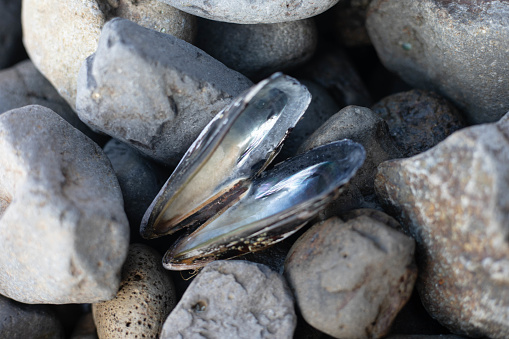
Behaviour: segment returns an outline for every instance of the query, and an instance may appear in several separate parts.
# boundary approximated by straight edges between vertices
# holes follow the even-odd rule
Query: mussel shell
[[[213,260],[229,258],[265,248],[291,235],[315,216],[340,193],[341,189],[354,175],[364,162],[365,150],[361,145],[350,140],[343,140],[318,147],[281,163],[254,180],[248,190],[241,199],[224,212],[209,220],[193,233],[181,237],[166,253],[163,259],[163,265],[168,269],[175,270],[196,269]]]
[[[187,227],[200,225],[238,201],[247,190],[252,179],[259,174],[278,153],[282,142],[304,113],[311,99],[308,90],[294,79],[277,72],[271,77],[261,82],[237,98],[210,122],[191,146],[175,170],[147,210],[142,221],[140,232],[143,237],[149,239],[173,233]]]

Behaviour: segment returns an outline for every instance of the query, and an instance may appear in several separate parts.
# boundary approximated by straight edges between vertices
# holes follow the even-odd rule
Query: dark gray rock
[[[413,259],[415,245],[413,239],[395,230],[376,220],[364,215],[350,220],[346,223],[337,218],[331,218],[315,225],[299,238],[290,251],[285,264],[285,275],[294,293],[301,313],[306,321],[319,330],[337,338],[380,338],[389,331],[392,321],[411,295],[417,272]]]
[[[97,145],[51,110],[41,106],[33,105],[0,114],[0,221],[0,293],[15,300],[26,303],[89,303],[114,297],[120,281],[120,268],[126,257],[129,238],[128,222],[124,212],[121,191],[108,159]]]
[[[388,96],[375,104],[371,109],[386,121],[389,127],[389,131],[396,145],[402,150],[404,157],[409,157],[427,150],[437,144],[455,131],[466,126],[464,120],[455,107],[446,100],[435,93],[421,90],[413,90],[405,92],[399,93]]]
[[[124,19],[113,19],[104,26],[96,53],[87,59],[81,68],[78,80],[77,110],[80,118],[89,125],[135,147],[143,153],[161,162],[171,165],[176,165],[184,153],[209,121],[237,95],[252,85],[251,81],[240,74],[228,68],[199,49],[175,37],[144,28]]]
[[[22,41],[21,16],[21,0],[0,0],[0,69],[6,68],[14,64],[18,60],[20,59],[20,55],[23,50]]]
[[[76,324],[76,325],[71,335],[70,339],[98,339],[96,328],[94,321],[92,312],[88,312],[83,315]]]
[[[442,0],[429,0],[408,2],[403,0],[373,0],[368,11],[367,24],[368,32],[381,60],[388,69],[395,72],[408,83],[415,87],[437,91],[451,101],[466,114],[469,121],[473,123],[494,122],[503,116],[509,109],[509,82],[507,76],[509,65],[509,50],[507,46],[509,39],[509,2],[505,0],[479,1],[469,0],[458,1]]]
[[[342,0],[327,13],[331,32],[335,34],[335,38],[345,46],[352,47],[367,46],[372,45],[365,25],[367,10],[371,0]]]
[[[142,244],[131,244],[125,264],[122,269],[122,279],[118,293],[114,299],[92,305],[92,310],[99,338],[158,338],[164,321],[176,304],[176,298],[175,287],[167,272],[161,264],[162,256],[156,251],[150,247]]]
[[[2,338],[17,339],[34,338],[63,339],[64,335],[63,329],[60,322],[47,306],[39,305],[28,305],[17,302],[0,295],[0,334]]]
[[[455,335],[426,335],[411,334],[407,335],[392,335],[385,338],[389,339],[466,339],[466,337]]]
[[[509,252],[508,235],[509,215],[508,211],[509,173],[509,114],[497,123],[471,127],[457,131],[433,148],[411,158],[380,163],[375,183],[378,197],[399,219],[403,226],[407,227],[417,241],[419,252],[419,280],[417,286],[424,305],[432,316],[455,333],[476,337],[505,338],[509,337]]]
[[[317,0],[313,1],[297,0],[282,2],[278,0],[266,0],[262,1],[242,0],[159,0],[181,10],[200,17],[206,18],[211,20],[243,24],[275,23],[293,21],[308,18],[320,14],[335,4],[340,0]]]
[[[161,333],[161,339],[174,338],[180,336],[186,338],[196,338],[200,337],[219,338],[292,338],[296,324],[296,320],[292,296],[283,278],[263,265],[242,261],[233,260],[229,261],[216,261],[209,264],[199,273],[184,294],[181,300],[166,320]]]
[[[277,71],[282,71],[302,64],[311,58],[316,48],[318,33],[313,19],[308,19],[274,24],[242,25],[206,20],[202,19],[199,23],[199,32],[195,45],[229,67],[243,74],[253,80],[260,80]]]

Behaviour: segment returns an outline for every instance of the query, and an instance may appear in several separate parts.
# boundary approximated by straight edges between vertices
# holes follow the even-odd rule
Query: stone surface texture
[[[113,19],[104,26],[96,53],[85,61],[79,75],[77,109],[80,118],[89,125],[135,147],[140,151],[152,158],[169,165],[176,165],[185,152],[208,122],[236,96],[251,86],[252,82],[242,75],[228,68],[199,49],[175,37],[144,28],[124,19]]]
[[[0,0],[0,69],[1,69],[11,66],[19,57],[19,55],[22,50],[22,43],[21,36],[22,38],[21,19],[21,0]]]
[[[454,133],[432,149],[408,159],[394,160],[380,164],[375,184],[378,196],[409,230],[416,239],[420,253],[418,290],[422,300],[430,315],[454,332],[474,337],[507,338],[509,334],[509,228],[509,176],[509,115],[506,115],[500,122],[467,128]]]
[[[124,212],[121,192],[109,161],[98,146],[52,111],[41,106],[33,105],[0,114],[0,212],[0,293],[15,300],[26,303],[87,303],[114,298],[120,281],[120,268],[126,257],[129,238],[128,223]]]
[[[193,17],[174,8],[156,0],[141,0],[137,1],[123,0],[68,0],[64,1],[56,0],[23,0],[22,22],[23,26],[23,40],[28,54],[35,65],[48,79],[70,105],[75,109],[77,75],[82,63],[90,55],[95,52],[101,31],[105,23],[113,17],[124,17],[151,29],[174,35],[185,40],[192,41],[195,30],[195,21]]]
[[[0,334],[2,338],[10,338],[14,339],[19,338],[36,338],[59,339],[64,339],[64,334],[62,325],[55,315],[46,306],[40,305],[28,305],[16,302],[0,295]]]
[[[387,334],[396,315],[410,297],[417,276],[417,272],[413,257],[415,244],[413,239],[395,230],[376,220],[364,215],[345,222],[335,217],[315,225],[300,237],[290,251],[285,264],[285,275],[295,295],[301,314],[307,322],[319,330],[337,338],[379,338]]]
[[[396,144],[402,151],[404,157],[409,157],[427,150],[437,144],[455,131],[466,126],[463,118],[455,107],[442,97],[435,93],[416,89],[405,92],[397,93],[384,98],[375,104],[371,109],[386,121],[389,127],[389,131]]]
[[[229,67],[254,80],[260,80],[277,71],[283,71],[302,64],[311,58],[316,49],[318,33],[313,19],[308,19],[274,24],[242,25],[213,21],[202,19],[199,23],[199,31],[196,41],[196,46],[200,48]]]
[[[186,338],[206,337],[211,338],[292,338],[296,323],[296,318],[293,303],[293,298],[284,280],[281,276],[264,265],[252,263],[245,261],[232,260],[230,261],[216,261],[209,264],[199,273],[184,294],[181,300],[167,319],[162,330],[161,339],[181,337]]]
[[[428,0],[407,2],[403,0],[373,0],[370,5],[367,18],[367,28],[373,43],[381,60],[388,69],[395,72],[404,80],[415,87],[436,91],[450,100],[465,113],[471,123],[495,122],[509,110],[509,79],[506,74],[509,67],[509,50],[507,46],[509,39],[509,2],[505,0],[478,1],[470,0],[455,1],[445,0]]]
[[[340,0],[316,0],[311,2],[304,0],[292,0],[288,1],[272,0],[255,1],[251,0],[159,0],[188,13],[211,20],[242,24],[276,23],[292,21],[303,19],[315,16],[323,12],[336,4]]]
[[[176,298],[175,287],[168,273],[161,265],[162,257],[159,253],[150,247],[142,244],[131,244],[125,264],[122,269],[122,279],[118,293],[114,299],[92,305],[92,310],[99,338],[158,338],[164,321],[176,304]]]

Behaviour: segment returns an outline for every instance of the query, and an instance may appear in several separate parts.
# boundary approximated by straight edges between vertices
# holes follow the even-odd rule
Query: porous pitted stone
[[[0,114],[0,249],[0,293],[15,300],[26,303],[87,303],[114,298],[119,285],[121,267],[126,257],[129,239],[128,221],[124,212],[121,191],[108,159],[97,145],[51,110],[34,104]]]
[[[170,165],[176,165],[187,149],[210,120],[236,96],[251,86],[252,82],[241,74],[228,68],[199,49],[175,37],[144,28],[128,20],[115,18],[104,26],[96,53],[85,61],[79,73],[78,84],[77,110],[80,118],[89,125],[133,146],[152,158]]]
[[[454,332],[474,337],[485,336],[493,338],[509,338],[509,249],[508,238],[509,212],[509,114],[497,123],[476,126],[457,131],[433,148],[411,158],[380,163],[375,183],[378,196],[395,214],[403,225],[407,227],[417,241],[420,254],[418,290],[422,300],[430,315]]]
[[[230,261],[216,261],[209,264],[201,271],[188,288],[180,301],[165,322],[161,334],[161,339],[167,339],[181,336],[185,338],[205,337],[226,339],[247,338],[251,339],[260,338],[292,338],[296,323],[296,318],[293,303],[293,298],[284,280],[281,276],[264,265],[252,263],[245,261],[232,260]]]
[[[451,101],[466,114],[471,123],[495,122],[509,110],[509,78],[507,74],[509,67],[509,1],[505,0],[480,1],[476,0],[425,0],[421,1],[389,0],[373,0],[370,5],[367,18],[367,30],[381,60],[388,69],[395,72],[404,80],[415,87],[437,91]]]

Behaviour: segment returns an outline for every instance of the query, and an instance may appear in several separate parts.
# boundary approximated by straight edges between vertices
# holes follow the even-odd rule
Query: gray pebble
[[[124,212],[120,189],[110,164],[103,152],[98,146],[52,111],[41,106],[33,105],[0,114],[0,217],[0,293],[18,301],[26,303],[89,303],[114,297],[120,281],[120,269],[126,255],[129,238],[128,222]]]
[[[59,339],[63,339],[64,335],[62,325],[55,315],[51,312],[47,306],[39,305],[28,305],[17,302],[0,295],[0,335],[2,338],[17,339],[36,338]]]
[[[306,321],[319,330],[337,338],[379,338],[387,333],[394,318],[410,297],[417,276],[417,272],[413,259],[415,245],[413,239],[365,215],[350,220],[346,223],[337,218],[331,218],[324,222],[316,224],[297,240],[287,257],[285,265],[285,275],[294,293],[301,313]]]
[[[504,0],[478,1],[427,0],[410,2],[402,0],[373,0],[368,11],[367,24],[368,32],[380,58],[386,67],[414,87],[436,91],[450,100],[465,113],[470,123],[494,122],[503,116],[509,109],[509,80],[507,74],[509,67],[509,2]]]
[[[129,249],[128,256],[122,270],[122,279],[118,293],[114,299],[93,305],[93,314],[99,338],[158,338],[164,321],[176,304],[175,288],[168,273],[161,264],[162,256],[156,251],[150,247],[142,244],[132,244]]]
[[[379,165],[375,186],[380,200],[393,212],[416,239],[419,251],[419,270],[420,278],[417,287],[424,305],[432,317],[455,333],[476,337],[509,338],[509,246],[507,239],[509,220],[508,206],[509,176],[509,113],[497,123],[474,126],[457,131],[433,148],[411,158],[387,161]]]
[[[200,48],[229,67],[243,74],[253,80],[260,80],[277,71],[283,71],[302,64],[311,58],[315,50],[318,38],[318,33],[313,19],[309,19],[273,24],[260,24],[256,25],[244,24],[233,24],[202,19],[199,23],[199,32],[197,37],[196,46]]]
[[[244,24],[278,23],[298,20],[315,16],[327,10],[340,0],[315,0],[311,2],[304,0],[294,0],[290,1],[270,0],[257,1],[249,0],[165,0],[159,0],[181,10],[197,16],[217,21]]]
[[[130,21],[123,19],[113,19],[104,26],[96,53],[85,61],[79,75],[78,84],[77,110],[81,119],[89,125],[133,146],[143,153],[154,159],[169,165],[176,165],[185,152],[208,122],[236,96],[252,85],[251,81],[240,74],[228,68],[202,51],[180,39],[144,28]]]
[[[6,68],[15,63],[15,61],[19,59],[22,49],[23,49],[22,44],[21,13],[21,0],[1,0],[0,3],[0,69]]]
[[[161,335],[161,339],[166,339],[179,337],[188,338],[247,338],[251,339],[260,338],[292,338],[296,324],[296,320],[293,303],[293,298],[283,278],[263,265],[242,261],[232,260],[230,261],[215,261],[206,266],[193,281],[184,294],[181,300],[165,322]]]

